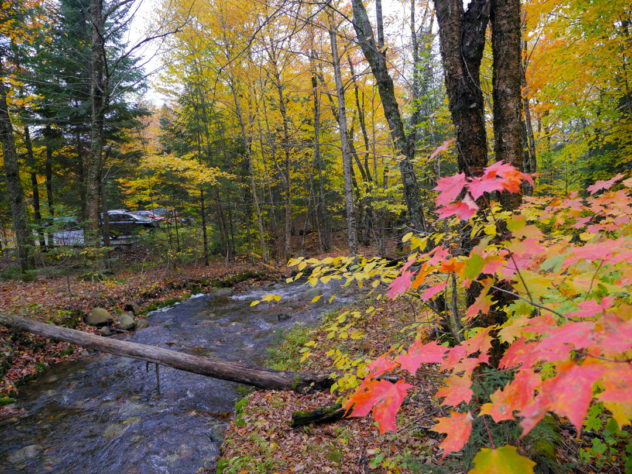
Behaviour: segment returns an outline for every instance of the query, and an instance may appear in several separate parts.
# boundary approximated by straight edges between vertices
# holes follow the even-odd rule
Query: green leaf
[[[473,280],[480,275],[485,262],[481,256],[477,254],[472,254],[469,259],[465,262],[464,273],[468,279]]]
[[[518,454],[517,449],[513,446],[508,445],[495,449],[482,448],[476,455],[473,461],[475,466],[468,474],[498,474],[510,472],[513,474],[522,474],[533,473],[534,462],[527,458]]]

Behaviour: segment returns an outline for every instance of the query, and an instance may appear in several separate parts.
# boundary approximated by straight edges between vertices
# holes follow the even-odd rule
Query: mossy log
[[[341,404],[331,404],[312,410],[294,412],[292,416],[291,425],[294,428],[311,424],[318,424],[335,422],[343,418],[346,411]]]

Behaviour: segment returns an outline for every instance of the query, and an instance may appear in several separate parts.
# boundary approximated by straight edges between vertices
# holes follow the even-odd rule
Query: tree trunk
[[[39,240],[40,249],[45,250],[46,244],[43,229],[40,205],[39,187],[38,187],[36,167],[29,127],[25,124],[24,129],[24,138],[27,151],[27,160],[30,170],[30,175],[35,223]]]
[[[52,182],[53,174],[52,170],[53,156],[53,148],[51,143],[52,137],[52,130],[50,126],[47,126],[45,130],[46,146],[46,152],[45,175],[46,183],[47,201],[49,213],[52,218],[54,215],[54,208],[53,193]]]
[[[347,122],[344,89],[342,82],[340,63],[340,59],[338,53],[337,40],[333,15],[333,12],[329,11],[329,34],[332,54],[332,58],[338,102],[338,112],[343,164],[345,207],[346,211],[348,244],[351,255],[357,255],[358,247],[356,223],[351,172],[352,167],[351,156],[347,131]]]
[[[491,19],[493,62],[493,122],[496,160],[511,164],[519,170],[523,170],[522,127],[522,112],[521,63],[522,59],[521,34],[520,0],[492,0]],[[501,193],[501,203],[505,209],[516,209],[521,204],[521,193]]]
[[[103,0],[90,0],[90,21],[92,30],[91,41],[91,54],[90,58],[91,74],[90,80],[91,86],[90,94],[91,102],[91,144],[86,169],[86,243],[98,246],[99,214],[99,202],[100,188],[99,183],[104,141],[104,118],[106,106],[106,91],[104,70],[105,66],[104,47],[104,37],[105,33],[103,11]]]
[[[206,215],[205,200],[204,191],[201,187],[200,192],[200,207],[201,219],[203,238],[203,243],[204,259],[205,267],[209,265],[208,239],[207,234]]]
[[[489,17],[490,5],[489,0],[472,0],[469,5],[467,11],[463,12],[463,2],[459,0],[435,0],[436,16],[438,20],[442,59],[450,111],[456,129],[459,170],[469,176],[479,174],[487,164],[487,147],[483,97],[480,85],[479,71],[485,43],[485,33]]]
[[[188,354],[176,351],[138,343],[108,338],[15,316],[0,313],[0,324],[49,338],[74,344],[87,348],[122,356],[165,365],[176,369],[249,385],[264,389],[291,390],[303,393],[314,389],[318,390],[329,388],[334,381],[327,375],[286,372],[250,366],[234,362],[217,360]]]
[[[2,145],[4,165],[8,191],[10,207],[16,239],[17,258],[21,271],[29,270],[34,265],[33,252],[34,244],[32,234],[27,219],[24,192],[20,181],[18,160],[11,121],[8,111],[7,98],[7,92],[4,82],[4,72],[1,57],[0,60],[0,138]]]
[[[387,66],[385,52],[383,47],[379,48],[375,42],[372,28],[365,8],[361,0],[352,0],[354,25],[356,36],[365,57],[369,63],[377,84],[385,115],[397,153],[401,155],[399,161],[400,169],[409,219],[413,227],[417,230],[426,230],[420,191],[412,162],[415,150],[406,138],[398,104],[395,95],[393,81],[389,74]]]

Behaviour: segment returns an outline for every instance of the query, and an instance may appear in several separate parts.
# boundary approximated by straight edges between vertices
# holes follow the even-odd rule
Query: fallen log
[[[346,412],[346,411],[341,404],[331,404],[313,410],[297,411],[292,414],[291,425],[294,428],[311,424],[317,424],[332,423],[343,418]]]
[[[71,343],[83,347],[120,356],[142,360],[168,366],[176,369],[253,386],[264,389],[292,390],[302,393],[330,388],[334,381],[328,375],[279,371],[227,361],[217,360],[144,344],[108,338],[54,325],[12,315],[0,313],[0,324],[9,327],[53,339]]]

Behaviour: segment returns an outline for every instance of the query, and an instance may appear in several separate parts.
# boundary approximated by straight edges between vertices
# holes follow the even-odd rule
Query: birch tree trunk
[[[334,73],[338,103],[338,113],[343,164],[344,188],[348,243],[350,252],[353,256],[357,255],[358,250],[357,233],[353,193],[351,152],[349,145],[349,138],[347,132],[347,122],[344,89],[342,82],[339,53],[338,54],[337,39],[334,22],[333,12],[329,10],[329,33]]]

